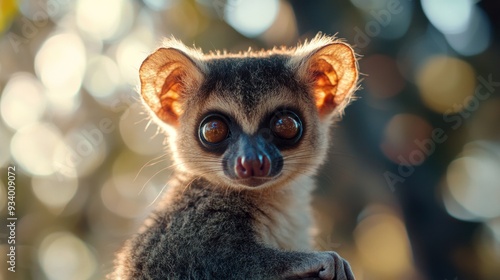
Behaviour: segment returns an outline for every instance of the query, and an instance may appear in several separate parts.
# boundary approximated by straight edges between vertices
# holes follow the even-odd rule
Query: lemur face
[[[177,145],[178,151],[194,151],[208,162],[190,164],[188,159],[185,164],[191,169],[200,170],[214,170],[206,175],[214,180],[244,187],[255,187],[276,183],[280,177],[291,178],[295,174],[302,174],[315,167],[314,160],[324,148],[326,142],[318,127],[319,117],[312,97],[305,86],[297,82],[296,76],[287,65],[289,57],[277,55],[267,57],[247,58],[221,58],[207,61],[208,72],[197,93],[202,101],[196,99],[186,100],[189,108],[179,120],[179,126],[188,128],[179,137]]]
[[[339,115],[347,104],[356,85],[357,73],[355,56],[350,47],[326,37],[320,37],[297,49],[233,55],[205,56],[174,41],[172,48],[161,48],[147,58],[141,67],[141,92],[145,102],[169,134],[169,145],[177,166],[191,173],[223,186],[257,189],[282,185],[300,175],[313,173],[323,160],[327,149],[329,126],[334,116]]]
[[[296,75],[288,66],[289,56],[281,55],[273,55],[265,57],[219,58],[205,62],[208,70],[201,85],[195,94],[199,97],[185,101],[188,109],[179,119],[179,127],[185,127],[178,136],[177,147],[180,156],[186,158],[185,164],[191,170],[195,170],[198,175],[204,170],[208,172],[205,176],[213,181],[246,187],[255,187],[272,185],[314,169],[317,165],[316,160],[326,148],[326,140],[319,127],[319,116],[314,101],[306,86],[298,82]],[[192,154],[188,157],[187,152],[208,160],[200,163]]]

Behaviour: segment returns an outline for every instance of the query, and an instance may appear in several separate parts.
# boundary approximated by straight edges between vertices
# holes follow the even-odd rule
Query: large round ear
[[[357,86],[358,75],[357,62],[355,54],[353,50],[349,45],[339,42],[334,42],[321,47],[313,51],[308,55],[303,58],[299,65],[298,72],[299,78],[310,85],[312,94],[313,94],[320,117],[323,118],[328,117],[334,114],[341,114],[346,105],[349,103]]]
[[[172,48],[160,48],[146,58],[142,64],[139,71],[141,86],[141,94],[145,103],[159,119],[172,126],[176,126],[178,122],[178,118],[182,113],[182,102],[187,96],[197,90],[203,81],[203,75],[200,69],[193,60],[182,51]]]

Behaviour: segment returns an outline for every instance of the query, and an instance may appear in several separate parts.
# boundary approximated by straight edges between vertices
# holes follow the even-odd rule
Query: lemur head
[[[173,39],[166,40],[163,46],[146,58],[140,69],[141,93],[144,103],[149,107],[153,117],[169,135],[169,143],[176,166],[219,185],[257,189],[281,185],[303,173],[312,174],[325,158],[328,144],[329,126],[349,102],[357,86],[358,73],[356,57],[350,46],[331,37],[319,35],[310,41],[295,48],[233,54],[215,54],[205,55],[196,49],[192,49]]]

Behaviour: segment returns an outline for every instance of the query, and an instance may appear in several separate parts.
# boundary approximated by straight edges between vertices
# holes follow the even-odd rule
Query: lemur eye
[[[275,115],[271,120],[270,127],[274,134],[279,137],[285,139],[289,140],[300,137],[302,132],[302,124],[298,116],[294,113],[289,111],[280,112]]]
[[[211,144],[216,144],[221,142],[226,139],[229,133],[228,126],[226,122],[222,117],[218,116],[210,116],[205,118],[201,124],[199,133],[201,140],[207,142]]]

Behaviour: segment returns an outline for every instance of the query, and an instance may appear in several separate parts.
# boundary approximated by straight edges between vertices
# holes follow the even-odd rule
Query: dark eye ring
[[[200,124],[199,131],[199,137],[203,144],[208,145],[216,145],[222,142],[228,138],[230,130],[227,122],[226,118],[220,115],[216,114],[212,114],[204,118]]]
[[[302,135],[302,123],[300,119],[294,112],[288,111],[278,111],[273,117],[270,122],[270,127],[275,136],[285,140],[292,140],[297,141]]]

